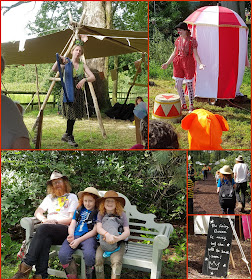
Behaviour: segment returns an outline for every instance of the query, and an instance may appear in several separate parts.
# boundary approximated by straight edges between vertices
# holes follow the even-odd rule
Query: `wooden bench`
[[[136,206],[131,204],[127,197],[119,193],[119,196],[124,197],[126,204],[124,209],[129,220],[130,230],[131,234],[129,238],[128,247],[127,251],[123,259],[123,266],[136,270],[151,272],[150,277],[152,279],[158,279],[161,277],[162,257],[163,249],[167,248],[169,244],[169,240],[170,236],[173,231],[173,225],[166,223],[155,223],[155,214],[145,214],[141,213],[137,210]],[[29,244],[36,230],[39,225],[39,221],[35,218],[26,217],[21,220],[21,225],[26,231],[26,241]],[[86,279],[85,268],[85,263],[82,257],[82,250],[76,250],[73,256],[81,258],[81,273],[79,276],[80,279]],[[62,278],[66,278],[66,272],[48,268],[48,274],[51,275]],[[55,244],[51,249],[50,257],[57,255],[61,246]],[[99,191],[100,195],[103,196],[106,191]],[[109,262],[109,257],[106,261]]]

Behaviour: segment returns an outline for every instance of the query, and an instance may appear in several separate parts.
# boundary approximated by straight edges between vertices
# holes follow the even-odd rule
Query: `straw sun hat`
[[[231,174],[229,175],[233,174],[233,172],[230,167],[229,165],[225,165],[219,170],[221,174]]]
[[[125,199],[123,197],[119,197],[117,192],[113,191],[114,190],[110,190],[106,192],[104,196],[104,197],[98,199],[97,203],[99,204],[103,201],[105,201],[105,199],[110,198],[116,199],[115,200],[120,202],[123,207],[125,206]]]
[[[78,197],[80,198],[84,193],[88,193],[96,195],[99,199],[100,197],[100,196],[97,189],[93,187],[88,187],[83,190],[85,191],[82,191],[78,192]]]

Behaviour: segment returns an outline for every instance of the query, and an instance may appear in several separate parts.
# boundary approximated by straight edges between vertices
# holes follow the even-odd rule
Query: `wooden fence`
[[[11,98],[11,95],[30,95],[32,96],[29,102],[20,102],[21,105],[28,105],[31,101],[31,104],[30,105],[33,110],[34,105],[38,105],[38,102],[33,100],[32,103],[31,100],[36,93],[32,92],[15,91],[11,91],[5,92],[7,91],[2,91],[2,94],[8,94]],[[118,102],[122,101],[123,103],[126,98],[127,94],[127,92],[117,92],[117,98]],[[131,92],[128,101],[128,103],[135,103],[135,100],[138,95],[139,97],[139,93],[135,93]],[[54,109],[57,104],[56,96],[55,95],[51,95],[53,96],[53,101],[48,101],[47,104],[52,104]],[[48,94],[45,92],[44,92],[39,92],[39,96]],[[112,93],[111,91],[109,92],[110,96],[110,100],[112,100]],[[146,100],[145,100],[146,102],[148,101]],[[41,103],[43,102],[42,100]]]

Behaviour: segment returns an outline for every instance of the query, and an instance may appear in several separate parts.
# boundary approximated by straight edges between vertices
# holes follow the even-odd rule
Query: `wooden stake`
[[[241,216],[239,216],[239,231],[240,239],[242,239],[242,223]]]
[[[232,254],[231,250],[230,252],[230,257],[231,263],[233,268],[235,269],[235,264]]]
[[[43,110],[41,110],[40,113],[38,125],[38,127],[36,139],[35,149],[41,149],[41,145],[42,133],[43,115]]]

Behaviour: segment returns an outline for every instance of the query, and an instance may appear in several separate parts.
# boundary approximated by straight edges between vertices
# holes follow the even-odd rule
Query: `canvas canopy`
[[[191,30],[192,36],[196,38],[198,43],[198,52],[202,62],[206,66],[205,70],[197,70],[196,77],[195,96],[208,98],[229,99],[234,98],[239,91],[243,78],[247,56],[248,28],[240,16],[235,12],[227,8],[219,6],[207,6],[199,9],[192,13],[185,21]]]
[[[88,41],[84,44],[85,56],[86,59],[92,58],[105,57],[136,52],[148,52],[148,33],[146,32],[128,31],[114,30],[92,27],[82,25],[79,34],[92,35],[94,36],[88,36]],[[4,57],[7,65],[16,64],[32,64],[51,63],[55,62],[56,58],[55,54],[61,52],[67,43],[73,32],[70,28],[53,34],[26,40],[24,52],[19,52],[19,42],[10,42],[1,44],[1,53]]]

